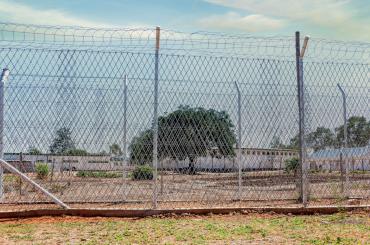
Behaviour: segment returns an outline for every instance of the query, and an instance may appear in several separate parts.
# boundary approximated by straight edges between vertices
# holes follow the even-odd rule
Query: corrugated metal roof
[[[313,159],[332,158],[338,158],[340,157],[340,153],[342,152],[344,156],[351,157],[356,157],[369,156],[370,154],[370,147],[366,145],[366,147],[342,148],[344,149],[330,149],[320,150],[309,155],[309,158]]]

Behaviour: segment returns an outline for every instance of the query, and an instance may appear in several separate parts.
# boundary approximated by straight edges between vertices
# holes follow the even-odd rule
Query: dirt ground
[[[180,209],[193,209],[226,208],[251,208],[268,207],[299,208],[304,205],[296,200],[280,200],[270,201],[266,201],[240,201],[218,202],[159,202],[157,209],[171,210]],[[129,210],[152,209],[152,202],[140,203],[121,203],[103,202],[101,203],[67,203],[70,208],[81,209],[102,209],[125,210]],[[370,199],[322,199],[318,200],[311,200],[308,207],[333,207],[356,206],[365,206],[370,207]],[[60,209],[60,207],[52,203],[34,203],[30,204],[0,204],[0,213],[3,212],[23,211],[32,210],[55,209]]]
[[[98,217],[92,218],[70,217],[47,217],[24,219],[12,219],[0,220],[0,244],[231,244],[354,244],[370,244],[370,212],[351,212],[349,213],[339,213],[332,215],[320,215],[304,216],[282,215],[267,213],[263,214],[251,213],[246,214],[240,213],[234,213],[227,215],[219,215],[197,216],[185,214],[179,216],[173,215],[143,218],[104,218]]]
[[[78,177],[72,172],[61,175],[54,174],[53,179],[37,180],[37,182],[65,202],[74,203],[123,203],[128,206],[134,206],[144,208],[149,208],[153,197],[153,180],[134,181],[129,178],[84,178]],[[238,199],[238,188],[237,173],[207,173],[203,172],[196,175],[186,175],[166,172],[158,179],[158,202],[175,206],[179,203],[197,203],[211,205],[226,205],[236,206],[234,200]],[[291,200],[297,199],[296,185],[294,175],[285,173],[281,171],[257,171],[244,173],[243,178],[240,198],[246,202],[263,205],[279,202],[291,203]],[[311,201],[325,198],[341,200],[341,183],[339,173],[315,173],[310,176],[310,193]],[[29,185],[20,182],[15,176],[6,175],[4,189],[5,195],[3,201],[8,204],[16,203],[46,202],[50,200]],[[360,200],[368,200],[370,196],[370,173],[364,173],[352,175],[348,187],[348,196]],[[36,178],[30,174],[31,177]]]

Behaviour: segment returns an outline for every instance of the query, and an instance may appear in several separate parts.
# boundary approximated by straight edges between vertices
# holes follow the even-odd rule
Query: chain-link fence
[[[304,201],[310,204],[335,203],[348,200],[369,204],[370,192],[370,82],[369,78],[370,58],[370,43],[349,43],[316,39],[310,39],[303,58],[296,57],[296,41],[295,37],[259,37],[215,34],[211,33],[183,33],[166,30],[94,29],[22,25],[2,23],[0,27],[0,67],[8,69],[11,74],[4,76],[3,113],[3,159],[19,170],[49,193],[70,206],[97,207],[112,205],[117,208],[167,208],[224,207],[266,205],[291,205]],[[2,178],[2,209],[14,205],[27,204],[38,205],[51,203],[50,197],[26,179],[5,169]]]

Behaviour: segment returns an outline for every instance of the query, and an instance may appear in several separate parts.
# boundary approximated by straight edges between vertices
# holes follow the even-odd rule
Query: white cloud
[[[250,32],[267,31],[281,29],[284,25],[284,21],[277,19],[271,18],[261,15],[257,14],[242,16],[234,12],[230,12],[224,15],[216,15],[205,18],[200,20],[199,22],[202,26],[207,28],[226,29],[230,30],[231,29],[245,31]]]
[[[5,0],[0,0],[0,18],[2,21],[22,23],[33,24],[56,25],[75,26],[98,27],[112,27],[112,25],[104,23],[92,21],[81,18],[74,17],[63,11],[51,9],[45,10],[36,9],[26,5],[12,2]]]
[[[315,22],[323,24],[329,24],[343,22],[352,16],[351,10],[348,9],[349,0],[299,0],[301,1],[293,0],[217,0],[205,0],[207,2],[227,7],[245,10],[252,13],[283,18],[287,18],[295,20],[301,20],[308,19]]]
[[[357,17],[357,13],[363,10],[353,8],[353,0],[203,0],[205,1],[214,4],[243,11],[250,15],[259,15],[269,19],[273,19],[283,21],[288,25],[293,26],[297,24],[302,24],[307,27],[314,28],[310,30],[316,31],[316,28],[326,28],[329,32],[334,33],[341,37],[346,38],[350,37],[370,40],[370,16],[361,18]]]

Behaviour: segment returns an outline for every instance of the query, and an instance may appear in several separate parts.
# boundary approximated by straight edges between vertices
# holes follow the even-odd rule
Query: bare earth
[[[196,175],[190,175],[167,173],[163,177],[163,186],[158,179],[158,201],[161,208],[233,207],[268,206],[284,206],[295,205],[298,195],[294,176],[286,174],[280,171],[259,171],[244,173],[240,198],[244,202],[235,202],[238,198],[238,183],[236,173],[200,173]],[[74,172],[60,176],[54,175],[52,179],[40,180],[31,175],[35,180],[63,201],[74,206],[73,203],[81,203],[83,207],[94,208],[110,205],[114,208],[135,208],[151,208],[153,197],[153,180],[132,180],[128,178],[79,178]],[[310,175],[310,206],[328,199],[324,205],[330,204],[334,205],[342,200],[340,177],[338,173],[318,173]],[[7,174],[4,189],[5,195],[3,200],[5,205],[27,203],[40,203],[51,202],[46,196],[36,191],[29,185],[19,182],[16,177]],[[368,205],[370,200],[370,172],[351,175],[348,194],[350,199],[357,200],[357,205]],[[0,211],[8,211],[10,206],[0,205]]]

